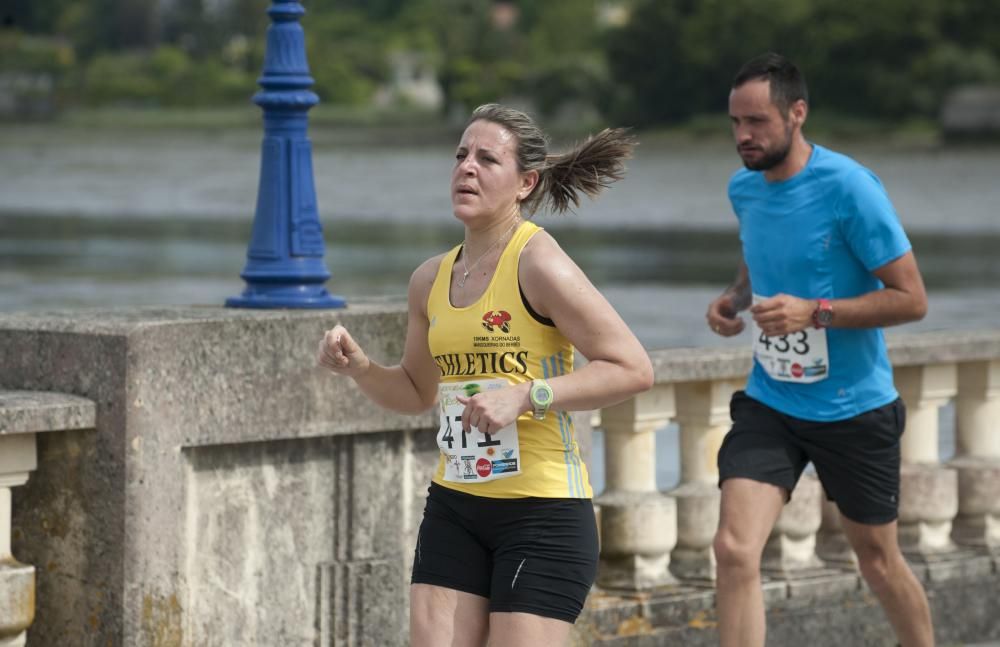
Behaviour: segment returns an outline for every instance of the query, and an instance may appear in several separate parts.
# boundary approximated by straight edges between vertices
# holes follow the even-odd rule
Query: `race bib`
[[[475,394],[508,387],[508,382],[500,378],[439,384],[440,428],[436,439],[444,457],[444,479],[451,482],[480,483],[517,475],[521,473],[517,427],[515,422],[491,434],[482,434],[473,426],[468,434],[463,430],[462,417],[465,406],[457,400],[457,396],[469,397]]]
[[[826,379],[829,374],[829,357],[827,343],[827,332],[825,328],[809,328],[789,334],[771,337],[765,336],[757,324],[751,319],[751,333],[753,337],[753,352],[756,361],[772,379],[781,381],[799,383],[811,383]],[[763,299],[755,294],[752,299],[755,304]]]

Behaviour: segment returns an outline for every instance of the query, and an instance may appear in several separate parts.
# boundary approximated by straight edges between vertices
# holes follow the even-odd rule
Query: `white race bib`
[[[463,382],[444,383],[439,385],[440,428],[437,437],[437,442],[445,459],[444,479],[451,482],[480,483],[521,474],[517,427],[515,422],[491,434],[482,434],[474,426],[469,433],[464,432],[461,417],[465,406],[457,400],[457,396],[469,397],[477,393],[509,387],[509,383],[501,378]]]
[[[800,331],[784,335],[769,337],[765,336],[757,324],[751,318],[751,333],[753,337],[753,351],[755,359],[771,378],[781,381],[799,383],[810,383],[820,381],[828,377],[830,369],[826,329],[810,327]],[[757,304],[763,298],[754,294],[752,303]]]

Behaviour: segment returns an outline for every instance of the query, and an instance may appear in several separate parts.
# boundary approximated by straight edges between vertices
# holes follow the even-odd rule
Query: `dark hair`
[[[751,80],[767,80],[769,84],[771,101],[783,114],[787,113],[792,104],[801,99],[808,103],[808,92],[805,80],[797,67],[789,60],[777,53],[767,53],[758,56],[745,63],[736,75],[731,88],[736,89]]]
[[[467,125],[480,120],[498,124],[512,133],[517,139],[516,157],[520,172],[535,170],[539,171],[539,181],[530,195],[522,201],[522,207],[530,214],[547,209],[560,213],[579,206],[581,192],[593,199],[606,187],[623,177],[625,170],[624,161],[629,158],[637,142],[624,128],[606,129],[588,138],[568,152],[556,155],[548,154],[549,139],[528,114],[518,110],[497,104],[484,104],[474,110]]]

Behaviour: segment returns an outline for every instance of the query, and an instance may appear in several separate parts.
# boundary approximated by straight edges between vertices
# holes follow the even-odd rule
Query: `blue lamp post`
[[[268,29],[263,74],[257,81],[263,89],[254,96],[254,102],[264,110],[264,127],[257,204],[245,267],[241,275],[247,285],[241,296],[228,298],[225,306],[244,308],[338,308],[347,305],[343,298],[329,294],[323,285],[331,276],[324,263],[324,242],[318,212],[313,174],[311,145],[307,136],[308,110],[318,103],[318,96],[308,89],[313,85],[306,56],[303,30],[298,21],[305,11],[298,0],[273,0],[268,12],[273,22]]]

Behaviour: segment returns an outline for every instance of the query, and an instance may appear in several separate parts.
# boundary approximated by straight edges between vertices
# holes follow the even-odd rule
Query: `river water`
[[[219,304],[242,289],[240,278],[256,198],[260,133],[252,130],[194,130],[86,129],[43,125],[0,126],[0,311],[148,304]],[[726,180],[739,164],[732,146],[725,138],[642,137],[626,178],[600,198],[566,217],[539,216],[535,221],[551,230],[648,347],[747,344],[746,338],[722,340],[704,329],[703,314],[708,303],[732,277],[738,253],[735,225],[725,194]],[[408,145],[391,137],[366,138],[347,131],[312,130],[316,188],[327,242],[327,264],[333,275],[327,287],[352,302],[402,298],[410,272],[422,260],[459,242],[463,231],[449,214],[448,180],[453,157],[452,140]],[[872,168],[883,180],[911,237],[929,288],[930,312],[924,321],[904,327],[906,331],[994,327],[1000,308],[1000,217],[1000,147],[949,147],[854,140],[832,145]],[[675,467],[665,467],[660,479],[667,484],[677,476]]]

